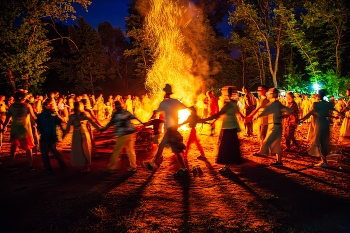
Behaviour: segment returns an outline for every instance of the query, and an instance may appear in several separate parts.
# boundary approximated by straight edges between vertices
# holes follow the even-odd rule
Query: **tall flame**
[[[191,22],[196,16],[195,8],[183,0],[181,5],[180,1],[168,0],[148,0],[149,11],[147,11],[145,28],[147,39],[154,55],[154,62],[152,67],[148,72],[145,85],[147,89],[155,100],[155,103],[159,103],[163,98],[164,94],[163,89],[168,82],[172,86],[174,97],[180,100],[187,106],[193,105],[199,90],[201,88],[202,82],[200,77],[195,77],[191,72],[193,64],[193,60],[190,55],[184,53],[185,47],[189,45],[185,43],[186,39],[183,33],[183,31]]]

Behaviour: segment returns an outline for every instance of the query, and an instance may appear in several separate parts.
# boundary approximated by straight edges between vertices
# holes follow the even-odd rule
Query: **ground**
[[[101,134],[96,134],[98,158],[93,160],[90,174],[81,174],[78,168],[72,167],[62,172],[53,158],[51,162],[55,170],[53,174],[44,174],[40,155],[34,157],[35,172],[27,172],[27,162],[22,150],[16,159],[19,170],[7,171],[5,167],[8,157],[8,135],[5,135],[0,160],[4,163],[0,167],[0,216],[1,232],[223,232],[350,232],[350,161],[347,147],[339,145],[337,138],[338,126],[332,127],[332,142],[336,147],[331,158],[330,168],[316,168],[312,166],[320,159],[306,155],[306,145],[307,125],[298,127],[297,133],[300,146],[293,152],[284,152],[284,167],[268,167],[269,162],[275,162],[272,156],[251,156],[260,147],[257,138],[244,138],[240,133],[242,155],[245,161],[242,165],[233,167],[233,173],[221,174],[218,171],[221,166],[216,164],[213,152],[217,138],[209,136],[208,125],[204,125],[203,131],[200,127],[197,131],[209,160],[205,161],[196,159],[199,154],[194,145],[186,159],[189,169],[199,165],[203,171],[203,176],[196,176],[192,174],[187,178],[174,178],[173,173],[180,167],[169,149],[165,150],[163,160],[159,169],[154,172],[147,171],[141,167],[140,163],[151,158],[154,151],[137,153],[138,170],[134,175],[127,172],[128,160],[124,157],[122,170],[118,173],[108,174],[100,171],[107,163],[114,145],[107,145],[106,140],[113,137],[111,131]],[[59,146],[65,160],[69,163],[69,152],[70,140],[68,136]],[[188,130],[181,130],[186,140],[188,136]]]

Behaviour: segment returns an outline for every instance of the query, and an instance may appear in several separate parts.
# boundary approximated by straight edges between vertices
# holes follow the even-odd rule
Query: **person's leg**
[[[47,171],[52,171],[52,167],[50,163],[49,150],[49,144],[46,142],[40,142],[40,148],[42,160],[44,167],[46,170]]]
[[[125,137],[127,136],[122,136],[117,138],[117,141],[114,149],[112,155],[111,155],[109,164],[107,165],[107,169],[113,170],[121,168],[120,167],[120,153],[123,148],[124,145],[127,138]]]
[[[155,163],[159,158],[162,154],[166,144],[168,143],[169,139],[169,131],[166,131],[161,142],[160,143],[157,150],[156,154],[152,160],[153,163]]]
[[[50,144],[49,142],[49,147],[52,152],[54,156],[57,160],[61,168],[63,168],[67,167],[66,163],[63,161],[61,153],[57,150],[56,145],[56,143],[55,142],[51,142]]]
[[[201,145],[199,140],[196,134],[195,133],[194,141],[197,147],[200,152],[200,156],[203,157],[205,157],[205,154],[202,146]]]
[[[295,138],[295,133],[297,126],[293,126],[292,128],[291,126],[290,134],[290,138],[294,145],[294,146],[298,147],[298,143]]]
[[[129,159],[130,165],[130,169],[136,169],[136,155],[134,147],[135,145],[136,137],[136,133],[131,134],[124,136],[127,137],[125,141],[125,146],[127,155]]]
[[[182,156],[181,153],[175,153],[177,156],[179,162],[182,169],[186,169],[186,167]]]
[[[32,149],[30,149],[26,151],[27,158],[29,166],[29,171],[35,170],[33,168],[33,162]]]
[[[290,145],[291,141],[289,138],[286,138],[286,145],[287,149],[290,149]]]
[[[10,159],[9,157],[10,162],[9,163],[10,167],[14,167],[15,165],[15,155],[16,149],[17,147],[13,145],[12,145],[10,149]]]
[[[276,160],[278,163],[282,163],[282,154],[276,154]]]
[[[195,130],[193,127],[190,132],[190,133],[186,146],[186,152],[185,152],[188,156],[188,152],[192,143],[194,142],[195,134]]]

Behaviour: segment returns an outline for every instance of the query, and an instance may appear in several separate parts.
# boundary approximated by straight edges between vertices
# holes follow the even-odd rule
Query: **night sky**
[[[112,25],[116,27],[121,27],[124,31],[126,22],[125,17],[129,16],[127,11],[129,0],[92,0],[92,4],[88,8],[88,13],[79,5],[75,7],[77,12],[75,16],[82,16],[88,23],[93,25],[94,28],[97,28],[98,24],[102,23],[105,21],[109,21]],[[75,23],[74,21],[70,20],[66,23],[70,24]]]
[[[121,27],[125,32],[125,17],[128,17],[128,13],[127,11],[128,7],[127,5],[131,0],[92,0],[92,4],[88,8],[88,13],[79,5],[76,6],[76,12],[77,10],[76,16],[82,16],[88,23],[93,25],[93,27],[97,29],[98,24],[105,22],[103,21],[108,21],[115,27]],[[233,27],[227,24],[228,20],[226,16],[223,22],[219,26],[219,27],[225,36],[229,35],[229,30]],[[75,24],[75,21],[69,20],[66,24]]]

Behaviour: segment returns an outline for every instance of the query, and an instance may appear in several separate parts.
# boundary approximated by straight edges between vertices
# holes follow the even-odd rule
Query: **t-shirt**
[[[258,111],[257,115],[260,115],[263,111],[265,108],[270,102],[266,97],[267,96],[261,96],[257,101],[257,105],[256,107],[257,109],[260,108]],[[259,124],[263,125],[267,125],[268,123],[268,118],[267,116],[263,116],[259,118]]]
[[[136,130],[134,126],[130,121],[131,119],[135,119],[135,116],[133,115],[129,112],[125,110],[119,110],[121,111],[116,111],[113,115],[108,125],[114,125],[115,127],[115,136],[118,137],[134,133]]]
[[[170,99],[163,100],[156,111],[159,112],[164,112],[165,114],[165,128],[168,129],[178,124],[178,111],[183,109],[188,108],[178,100],[176,99],[168,98]]]

